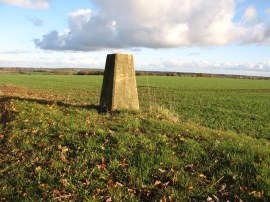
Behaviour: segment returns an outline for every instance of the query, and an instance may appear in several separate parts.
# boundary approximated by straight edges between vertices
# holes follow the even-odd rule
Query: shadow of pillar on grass
[[[69,107],[85,109],[92,110],[97,110],[95,111],[99,112],[99,105],[89,104],[91,105],[80,105],[65,103],[61,101],[46,100],[42,99],[30,98],[24,98],[16,96],[6,96],[8,97],[4,97],[0,98],[0,105],[1,107],[1,103],[5,103],[11,100],[15,100],[31,102],[43,105],[55,105],[61,107]]]

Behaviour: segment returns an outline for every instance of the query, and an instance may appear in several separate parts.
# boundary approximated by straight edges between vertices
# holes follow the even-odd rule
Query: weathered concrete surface
[[[124,109],[139,110],[139,105],[137,89],[135,73],[134,67],[133,56],[125,54],[111,54],[106,56],[107,57],[104,75],[103,82],[102,90],[100,100],[100,107],[101,111],[110,111]]]

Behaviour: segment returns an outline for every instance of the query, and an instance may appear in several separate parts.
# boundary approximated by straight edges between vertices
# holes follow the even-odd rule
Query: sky
[[[146,0],[4,0],[0,0],[0,67],[21,67],[78,68],[105,68],[106,54],[117,53],[134,54],[135,70],[188,72],[225,74],[236,74],[258,76],[270,76],[270,0]]]

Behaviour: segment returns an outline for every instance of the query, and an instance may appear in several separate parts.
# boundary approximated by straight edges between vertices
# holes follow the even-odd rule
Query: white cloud
[[[207,61],[203,61],[185,62],[181,60],[177,59],[179,60],[171,60],[165,61],[162,63],[163,67],[163,69],[166,69],[170,71],[173,69],[175,71],[179,71],[181,72],[183,68],[186,69],[191,69],[204,70],[208,70],[209,73],[210,72],[209,70],[213,71],[222,70],[229,70],[230,72],[237,71],[235,70],[246,72],[244,71],[255,72],[264,72],[268,74],[266,75],[269,75],[270,69],[270,62],[261,62],[257,63],[253,62],[242,62],[244,63],[228,62],[230,61],[225,62],[215,63]],[[201,71],[203,72],[207,72],[208,71]]]
[[[249,6],[245,11],[243,17],[244,22],[250,22],[254,21],[257,17],[257,10],[253,7],[255,6]]]
[[[22,7],[26,8],[35,9],[48,9],[50,6],[49,1],[51,0],[0,0],[0,2],[8,4]]]
[[[31,23],[35,26],[42,26],[44,22],[42,22],[44,21],[36,17],[25,16],[25,17],[28,21],[33,22]]]
[[[115,49],[139,47],[156,48],[170,48],[184,46],[217,46],[238,43],[270,43],[270,38],[267,27],[264,23],[254,25],[250,25],[244,22],[233,22],[237,0],[207,0],[209,1],[199,0],[163,0],[128,0],[93,0],[96,6],[97,10],[79,10],[69,15],[69,26],[66,32],[60,33],[55,30],[46,34],[40,39],[34,39],[36,47],[43,49],[58,50],[69,50],[90,51],[104,49]],[[242,19],[250,20],[256,18],[256,10],[250,6],[245,13]]]
[[[269,8],[265,10],[265,14],[268,15],[270,15],[270,8]]]
[[[4,55],[13,54],[13,55],[16,54],[28,54],[32,53],[32,52],[28,50],[17,49],[15,50],[0,50],[0,55]]]
[[[187,55],[190,56],[197,56],[201,54],[198,52],[191,52]]]
[[[0,51],[0,67],[37,67],[60,68],[99,68],[104,67],[104,60],[97,56],[92,56],[92,57],[88,54],[84,52],[63,52],[45,51],[41,51],[35,52],[37,51],[19,50],[9,50],[5,51]]]
[[[136,64],[138,70],[156,71],[156,70],[168,72],[190,72],[197,73],[220,74],[227,74],[242,75],[259,76],[270,77],[270,62],[238,62],[240,63],[227,61],[228,62],[214,62],[203,60],[192,61],[188,62],[184,60],[180,59],[172,59],[170,60],[165,60],[160,62],[158,61],[149,64],[142,62]]]
[[[0,51],[0,67],[37,67],[60,68],[104,68],[105,62],[104,57],[106,53],[101,55],[93,53],[90,55],[86,52],[79,52],[67,51],[63,52],[49,51],[44,51],[16,50],[6,50],[4,51]],[[260,62],[233,62],[229,61],[223,62],[215,62],[204,60],[187,61],[181,58],[168,60],[154,60],[152,61],[138,60],[138,57],[135,62],[136,64],[136,70],[160,71],[181,72],[215,73],[249,75],[266,76],[270,77],[270,61]]]

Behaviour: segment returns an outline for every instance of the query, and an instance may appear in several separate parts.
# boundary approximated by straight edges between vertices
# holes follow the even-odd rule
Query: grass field
[[[0,139],[1,146],[0,158],[0,201],[14,201],[18,200],[35,201],[40,199],[58,201],[94,201],[201,201],[205,200],[256,201],[270,201],[270,80],[256,80],[208,78],[141,76],[137,78],[138,90],[141,108],[141,112],[122,111],[109,114],[99,114],[97,110],[102,80],[102,76],[46,75],[0,75],[1,116]]]

